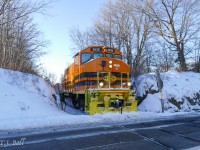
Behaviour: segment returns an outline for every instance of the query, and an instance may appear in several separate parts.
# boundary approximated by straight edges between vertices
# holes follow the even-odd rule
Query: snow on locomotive
[[[63,87],[63,92],[69,95],[75,108],[78,108],[92,115],[96,113],[111,112],[128,111],[137,111],[137,101],[135,98],[135,91],[129,89],[131,85],[130,78],[130,68],[126,63],[122,61],[122,53],[118,49],[110,47],[102,46],[91,46],[84,49],[77,53],[74,57],[74,61],[69,67],[65,69]]]

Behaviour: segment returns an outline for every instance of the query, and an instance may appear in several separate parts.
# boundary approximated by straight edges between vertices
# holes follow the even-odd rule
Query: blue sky
[[[38,14],[34,16],[35,22],[38,26],[39,30],[43,33],[45,39],[50,41],[50,45],[48,45],[46,49],[48,53],[45,57],[41,59],[41,62],[46,69],[51,73],[55,73],[57,77],[57,81],[59,81],[61,75],[64,71],[68,64],[72,62],[72,55],[70,49],[72,43],[70,39],[69,34],[70,29],[74,26],[78,26],[84,30],[92,24],[92,20],[97,16],[103,4],[107,0],[59,0],[51,4],[51,8],[48,8],[45,13],[49,15],[44,15]]]

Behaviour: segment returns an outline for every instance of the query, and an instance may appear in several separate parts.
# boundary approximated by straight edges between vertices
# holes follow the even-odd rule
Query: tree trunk
[[[187,71],[187,68],[184,54],[184,45],[185,44],[181,43],[177,45],[178,55],[178,56],[180,63],[180,67],[181,71]]]

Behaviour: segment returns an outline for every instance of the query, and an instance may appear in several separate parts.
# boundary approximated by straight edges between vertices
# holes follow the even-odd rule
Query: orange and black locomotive
[[[122,53],[118,49],[110,47],[102,46],[90,46],[78,52],[74,57],[74,61],[65,71],[65,75],[63,85],[63,92],[69,94],[73,103],[74,107],[79,108],[88,113],[91,114],[107,112],[126,111],[137,111],[137,101],[135,98],[135,91],[129,89],[131,85],[130,78],[130,68],[126,63],[122,61]]]

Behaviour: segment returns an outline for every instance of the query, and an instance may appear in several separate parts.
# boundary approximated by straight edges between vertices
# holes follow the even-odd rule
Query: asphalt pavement
[[[49,130],[39,130],[28,132],[21,132],[13,134],[8,132],[0,135],[0,149],[11,150],[73,150],[77,149],[84,150],[101,150],[105,149],[112,150],[122,150],[126,149],[135,150],[161,150],[168,149],[172,150],[187,149],[193,148],[200,149],[200,115],[195,117],[185,117],[177,119],[173,119],[155,121],[151,122],[136,123],[122,124],[111,124],[90,128],[89,124],[87,128],[74,128],[70,129],[66,127],[52,128]]]

